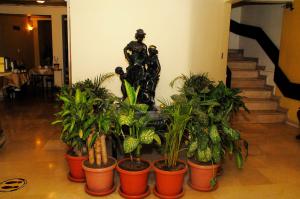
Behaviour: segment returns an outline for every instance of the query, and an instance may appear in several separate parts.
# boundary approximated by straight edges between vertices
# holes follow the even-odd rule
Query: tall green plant
[[[87,145],[89,157],[89,165],[95,165],[99,167],[107,165],[108,161],[107,147],[106,142],[106,137],[111,135],[112,130],[113,122],[113,113],[115,109],[115,96],[108,91],[103,85],[103,83],[114,75],[110,73],[105,74],[97,76],[94,80],[87,79],[87,80],[74,84],[74,88],[86,89],[90,90],[95,98],[94,105],[93,104],[94,112],[94,123],[93,128],[90,132],[88,137],[83,138],[87,140]]]
[[[61,124],[63,128],[62,127],[61,140],[74,149],[74,152],[80,157],[85,150],[85,141],[92,129],[95,119],[93,106],[95,102],[95,99],[89,90],[82,91],[77,88],[76,90],[67,88],[69,87],[63,87],[58,97],[61,103],[61,111],[56,114],[57,118],[52,124]]]
[[[138,161],[141,155],[142,144],[151,144],[155,140],[160,146],[161,142],[160,137],[157,135],[153,128],[147,126],[150,121],[149,116],[147,112],[148,108],[148,105],[139,103],[137,103],[137,99],[140,87],[135,90],[126,80],[125,85],[127,97],[124,101],[120,102],[120,106],[116,116],[119,135],[120,135],[124,138],[123,147],[125,154],[130,154],[131,160],[133,160],[133,152]]]
[[[190,115],[192,110],[192,107],[185,101],[183,101],[172,103],[165,101],[161,101],[163,106],[162,110],[161,110],[165,117],[168,118],[169,123],[168,124],[167,132],[165,134],[166,142],[164,148],[164,153],[167,167],[171,168],[175,168],[177,164],[177,160],[178,160],[183,136],[186,129],[187,124],[190,119]]]
[[[231,127],[230,120],[232,113],[238,111],[240,107],[248,110],[242,100],[242,96],[239,96],[240,91],[236,89],[227,88],[222,81],[217,84],[209,80],[206,74],[195,75],[191,74],[190,76],[181,76],[175,79],[176,82],[179,79],[183,80],[183,85],[179,90],[179,94],[172,97],[177,103],[182,103],[182,99],[186,99],[192,108],[191,116],[187,126],[189,134],[189,144],[187,152],[187,156],[190,158],[194,158],[200,162],[205,163],[213,163],[211,164],[219,163],[224,157],[226,153],[228,153],[235,156],[237,167],[242,169],[243,165],[242,147],[246,147],[246,156],[247,158],[248,143],[242,139],[239,132]]]

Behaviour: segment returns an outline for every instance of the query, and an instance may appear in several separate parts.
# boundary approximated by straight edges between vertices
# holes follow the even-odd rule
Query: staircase
[[[238,50],[229,50],[228,55],[228,65],[231,70],[232,74],[231,85],[232,88],[240,88],[242,92],[243,100],[250,111],[250,114],[242,110],[233,117],[233,123],[282,123],[286,121],[286,110],[279,107],[279,98],[273,95],[273,87],[266,84],[266,76],[260,75],[260,71],[264,71],[264,67],[257,65],[258,60],[255,58],[248,58],[243,56],[243,50],[237,49]]]

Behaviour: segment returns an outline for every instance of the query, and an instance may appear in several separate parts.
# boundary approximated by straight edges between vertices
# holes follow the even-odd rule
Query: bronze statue
[[[144,103],[149,105],[151,110],[155,110],[154,104],[155,92],[156,87],[159,79],[159,75],[161,68],[157,55],[158,53],[156,46],[151,45],[148,50],[147,47],[143,42],[146,35],[142,29],[138,29],[135,35],[136,41],[131,41],[124,49],[124,55],[130,65],[126,68],[126,74],[121,67],[117,67],[115,70],[116,73],[120,75],[120,79],[122,83],[121,89],[124,99],[126,98],[126,94],[124,86],[124,80],[127,80],[130,84],[136,88],[140,85],[140,92],[138,98],[138,103]]]

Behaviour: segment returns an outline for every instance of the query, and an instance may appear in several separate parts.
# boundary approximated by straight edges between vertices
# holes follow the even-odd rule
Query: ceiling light
[[[44,1],[46,0],[36,0],[36,2],[41,4],[46,2]]]

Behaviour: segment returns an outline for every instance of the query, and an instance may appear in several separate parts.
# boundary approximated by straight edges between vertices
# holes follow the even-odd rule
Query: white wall
[[[241,22],[245,24],[257,26],[261,27],[266,33],[278,48],[280,48],[280,44],[282,24],[283,10],[282,5],[252,5],[250,6],[244,6],[242,9],[242,17]],[[251,57],[255,57],[259,58],[259,65],[266,66],[266,68],[263,74],[267,75],[267,83],[270,85],[275,85],[273,80],[274,70],[274,65],[256,41],[254,40],[243,37],[240,37],[240,42],[239,44],[240,48],[245,50],[245,56]]]
[[[127,65],[123,52],[123,49],[134,37],[136,29],[143,28],[147,35],[144,41],[147,45],[153,44],[157,46],[159,53],[159,57],[162,68],[161,75],[157,90],[157,98],[168,97],[175,92],[169,88],[169,82],[177,76],[183,73],[187,74],[190,72],[208,72],[211,77],[216,80],[225,80],[226,60],[221,58],[222,52],[227,57],[230,5],[222,0],[198,1],[200,0],[166,0],[162,1],[158,0],[132,0],[128,1],[110,0],[72,0],[70,3],[70,10],[72,77],[73,82],[93,77],[100,73],[113,72],[116,66],[123,66],[124,70]],[[113,92],[120,95],[120,82],[117,76],[108,85]]]

